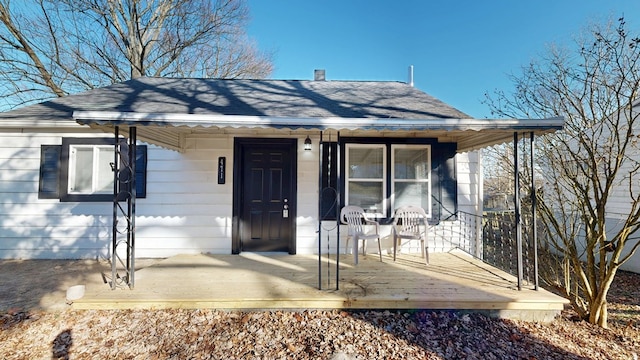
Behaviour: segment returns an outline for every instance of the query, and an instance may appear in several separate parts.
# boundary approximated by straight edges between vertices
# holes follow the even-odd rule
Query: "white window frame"
[[[69,158],[68,181],[67,190],[68,194],[79,195],[106,194],[113,194],[113,175],[110,181],[111,185],[101,191],[98,188],[99,181],[98,180],[100,172],[99,168],[101,152],[105,151],[113,157],[114,151],[114,145],[76,144],[71,144],[69,147]],[[75,189],[76,179],[76,172],[77,162],[76,155],[78,149],[92,149],[93,162],[92,160],[91,191],[79,191]]]
[[[382,187],[382,199],[380,199],[381,207],[382,207],[381,212],[369,212],[370,209],[363,209],[371,216],[377,218],[385,218],[387,211],[387,171],[387,144],[362,144],[350,143],[345,145],[345,201],[348,206],[350,182],[370,182],[381,183]],[[382,176],[380,179],[364,178],[351,178],[349,175],[349,170],[351,165],[349,162],[351,149],[382,149]]]
[[[432,178],[431,174],[432,158],[432,152],[431,145],[425,144],[391,144],[391,193],[392,191],[391,200],[391,204],[394,209],[396,200],[394,188],[395,189],[397,183],[424,183],[428,184],[427,191],[427,205],[424,209],[429,219],[432,217]],[[396,179],[395,168],[395,149],[424,149],[427,153],[427,168],[428,170],[426,179]]]

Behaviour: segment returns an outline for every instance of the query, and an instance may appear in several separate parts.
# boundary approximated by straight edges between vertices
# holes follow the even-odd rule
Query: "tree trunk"
[[[599,296],[597,300],[590,304],[590,312],[588,321],[593,324],[599,325],[604,328],[608,328],[608,310],[607,303],[605,299]]]

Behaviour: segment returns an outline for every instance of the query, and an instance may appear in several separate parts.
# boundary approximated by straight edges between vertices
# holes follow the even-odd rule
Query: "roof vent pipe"
[[[314,71],[314,80],[317,81],[325,81],[325,70],[323,69],[317,69],[315,70]]]
[[[408,85],[412,87],[414,86],[414,66],[412,65],[409,66],[408,81]]]

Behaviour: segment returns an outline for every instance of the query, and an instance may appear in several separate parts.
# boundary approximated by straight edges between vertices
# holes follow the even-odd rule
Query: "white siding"
[[[152,146],[148,148],[147,173],[147,198],[137,201],[136,238],[136,255],[140,257],[165,257],[179,252],[186,253],[195,253],[206,252],[231,254],[231,215],[233,172],[231,171],[233,150],[233,139],[228,136],[209,136],[201,138],[188,138],[185,152],[181,153]],[[227,157],[226,184],[217,184],[217,158],[222,156]]]
[[[640,195],[640,173],[636,172],[632,173],[635,164],[628,160],[620,170],[618,177],[620,179],[613,189],[609,200],[607,206],[608,217],[616,219],[625,219],[630,212],[633,199],[632,198]],[[636,157],[640,157],[640,154],[635,154]]]
[[[38,187],[41,144],[59,145],[63,136],[72,137],[102,137],[110,135],[99,133],[84,133],[77,128],[71,128],[64,132],[57,130],[51,133],[22,130],[18,132],[3,131],[0,135],[0,258],[76,258],[95,257],[106,253],[111,227],[111,203],[61,203],[57,200],[38,199]]]
[[[478,255],[481,246],[480,227],[482,215],[481,168],[480,155],[478,151],[456,154],[458,216],[455,221],[442,221],[437,225],[430,227],[430,248],[434,251],[440,251],[445,252],[457,247],[463,248],[467,252]]]
[[[456,155],[457,171],[458,201],[458,210],[468,213],[482,216],[482,209],[478,207],[481,206],[482,202],[478,200],[480,195],[480,185],[479,152],[475,151]]]
[[[147,197],[136,201],[136,257],[164,257],[179,253],[206,253],[231,254],[231,228],[233,189],[233,135],[190,135],[186,140],[186,151],[181,153],[148,144],[147,181]],[[67,132],[52,133],[40,132],[0,133],[0,258],[92,258],[109,256],[112,225],[112,206],[110,202],[62,203],[57,200],[37,199],[41,144],[60,144],[63,136],[109,137],[113,135],[72,129]],[[298,253],[318,253],[318,180],[319,137],[311,137],[314,145],[312,151],[305,151],[302,147],[305,136],[298,136],[298,203],[296,240]],[[459,210],[477,214],[476,201],[478,194],[478,158],[476,152],[457,156]],[[335,252],[335,222],[326,222],[323,227],[322,252],[327,252],[326,236],[334,237],[329,251]],[[222,156],[226,157],[226,183],[221,185],[217,183],[217,159]],[[388,225],[384,230],[383,246],[389,250],[393,247]],[[420,251],[418,242],[408,247],[405,251]],[[377,252],[373,245],[369,251]]]
[[[631,160],[635,162],[640,161],[640,154],[637,145],[632,146],[629,155],[630,157],[620,171],[620,175],[621,179],[612,192],[611,196],[607,204],[607,230],[611,233],[610,237],[619,230],[619,226],[628,216],[631,210],[632,198],[640,196],[640,172],[633,170],[635,165]],[[637,251],[630,259],[621,266],[621,269],[640,273],[640,251]],[[630,249],[637,240],[639,233],[632,235],[633,240],[628,241],[627,246],[622,255],[624,256],[628,255]],[[633,110],[637,115],[640,111],[640,107],[636,106]]]
[[[298,138],[298,188],[297,207],[298,211],[297,216],[297,253],[304,254],[308,254],[317,253],[317,236],[316,232],[318,227],[318,206],[319,168],[318,164],[319,158],[319,137],[314,137],[310,136],[313,145],[312,150],[308,151],[303,149],[304,137]]]

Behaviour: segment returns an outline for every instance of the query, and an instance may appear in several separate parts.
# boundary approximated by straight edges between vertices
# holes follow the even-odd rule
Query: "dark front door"
[[[243,251],[270,252],[284,252],[295,253],[295,218],[296,212],[295,185],[296,143],[295,139],[236,139],[236,159],[240,160],[239,168],[240,172],[234,191],[234,203],[238,205],[237,211],[238,221],[238,234],[234,236],[233,253]]]

